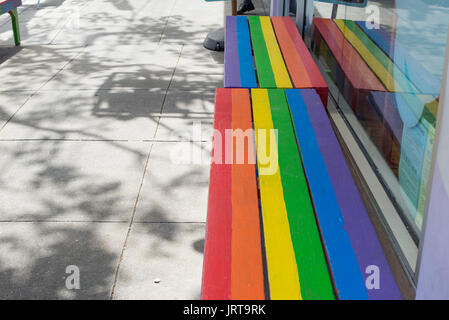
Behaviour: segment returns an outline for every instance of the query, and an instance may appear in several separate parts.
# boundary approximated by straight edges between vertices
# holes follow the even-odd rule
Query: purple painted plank
[[[344,227],[348,234],[359,264],[361,272],[365,279],[371,274],[366,274],[366,267],[373,265],[379,267],[380,273],[380,289],[375,289],[367,290],[370,299],[402,299],[401,295],[387,261],[384,255],[378,239],[369,217],[339,145],[319,96],[314,89],[303,89],[301,94],[306,104],[309,116],[322,154],[344,219]]]
[[[241,87],[240,72],[239,58],[238,51],[237,28],[237,17],[233,16],[226,16],[226,28],[225,51],[225,73],[224,88],[237,88]]]

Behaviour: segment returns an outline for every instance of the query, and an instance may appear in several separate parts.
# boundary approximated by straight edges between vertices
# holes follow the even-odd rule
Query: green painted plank
[[[16,46],[20,45],[21,40],[20,39],[20,32],[18,15],[17,8],[14,8],[10,13],[11,18],[15,44]]]
[[[331,282],[316,221],[314,212],[294,133],[284,89],[269,89],[269,95],[272,118],[274,128],[278,130],[278,158],[285,203],[288,214],[289,225],[297,263],[301,292],[303,299],[334,299]]]
[[[251,37],[254,53],[256,65],[258,79],[260,88],[277,88],[275,79],[271,64],[262,29],[260,19],[258,16],[248,16],[248,19],[250,27]]]
[[[400,86],[401,90],[397,90],[397,91],[418,93],[419,91],[413,84],[381,49],[361,30],[354,21],[348,20],[344,20],[345,26],[353,32],[365,46],[384,67],[391,75],[394,79],[396,83]]]

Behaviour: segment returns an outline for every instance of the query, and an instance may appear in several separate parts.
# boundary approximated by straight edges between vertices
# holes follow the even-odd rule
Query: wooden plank
[[[295,255],[290,234],[289,225],[286,208],[283,196],[282,182],[278,168],[278,152],[276,139],[270,139],[271,133],[274,130],[271,115],[268,93],[267,89],[252,89],[252,95],[254,126],[256,133],[256,139],[261,200],[266,254],[270,295],[272,299],[301,299],[301,295]],[[262,164],[260,160],[266,157],[270,155],[276,167],[276,171],[271,174],[263,174],[267,169],[270,164]],[[271,149],[273,154],[268,153]]]
[[[295,254],[301,292],[303,299],[321,300],[334,299],[333,291],[314,212],[310,197],[307,183],[302,166],[292,125],[284,90],[269,89],[269,96],[272,119],[274,128],[278,130],[278,143],[279,165],[284,199],[287,211],[291,237]]]
[[[284,62],[281,51],[278,44],[271,22],[270,17],[265,16],[258,17],[261,23],[261,26],[269,56],[276,83],[277,88],[293,88],[290,77]]]
[[[375,44],[393,61],[404,74],[418,89],[421,93],[435,95],[439,95],[441,85],[440,81],[427,70],[422,64],[417,61],[408,53],[407,49],[400,44],[391,34],[380,26],[379,29],[370,29],[366,27],[366,23],[360,21],[356,23]]]
[[[247,16],[237,16],[237,25],[238,57],[240,66],[240,70],[241,88],[257,88],[257,83],[255,70],[252,53],[250,37]]]
[[[326,43],[349,81],[356,90],[377,91],[386,91],[386,90],[378,79],[357,52],[345,38],[336,25],[330,19],[314,18],[314,25],[319,33]]]
[[[225,60],[225,73],[224,86],[227,88],[240,88],[242,84],[241,83],[241,78],[239,56],[239,48],[237,32],[237,17],[227,16],[226,19]]]
[[[201,298],[209,300],[227,300],[231,299],[231,248],[232,238],[231,234],[232,222],[232,198],[231,194],[232,178],[232,169],[230,164],[225,164],[224,157],[225,152],[222,152],[221,164],[213,162],[211,163],[209,194],[205,244],[204,254],[202,288]],[[227,89],[217,89],[216,94],[214,127],[221,135],[220,139],[225,136],[225,129],[232,129],[232,99],[231,90]],[[223,143],[214,137],[213,149],[213,153],[222,147]]]
[[[240,164],[235,158],[232,167],[232,251],[231,296],[232,300],[256,300],[265,298],[262,256],[257,184],[254,152],[250,95],[248,89],[232,89],[232,129],[249,133],[246,141],[237,142],[233,142],[233,155],[236,156],[237,152],[241,151],[248,157]],[[215,194],[217,198],[222,194]]]
[[[381,285],[379,289],[367,290],[370,299],[401,299],[401,295],[376,234],[347,164],[326,113],[323,109],[319,98],[315,90],[301,90],[301,95],[305,103],[306,109],[323,158],[341,211],[344,222],[344,227],[348,234],[357,259],[360,271],[364,276],[365,282],[370,274],[365,272],[369,266],[377,266],[379,269],[379,274],[381,281]]]
[[[256,66],[259,85],[262,88],[277,88],[275,77],[273,72],[269,55],[262,30],[261,23],[259,17],[255,16],[249,16],[248,19],[250,27],[251,38],[252,42]]]
[[[299,54],[296,49],[294,41],[291,37],[285,25],[283,17],[272,17],[272,22],[282,54],[285,60],[289,72],[295,88],[312,88],[312,82],[310,78],[304,62]],[[299,41],[296,38],[295,41]]]
[[[272,17],[271,20],[285,61],[291,78],[295,88],[315,88],[322,98],[323,104],[327,107],[328,93],[328,89],[327,85],[297,29],[296,25],[291,17]]]
[[[397,67],[366,35],[353,21],[348,20],[334,19],[335,22],[347,39],[359,53],[365,61],[382,82],[389,92],[402,92],[419,93],[419,91],[405,76]]]
[[[304,101],[299,90],[286,90],[286,94],[290,108],[298,143],[302,157],[304,168],[308,182],[327,253],[338,295],[342,299],[368,299],[367,292],[350,239],[345,228],[345,222],[339,207],[338,202],[329,177],[323,157],[320,152],[314,131],[309,119]]]

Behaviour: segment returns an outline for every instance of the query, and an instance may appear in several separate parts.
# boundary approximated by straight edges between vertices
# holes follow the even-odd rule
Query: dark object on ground
[[[249,11],[251,11],[255,9],[255,8],[251,0],[244,0],[242,4],[240,6],[237,12],[237,15],[241,15]]]
[[[224,28],[220,28],[220,29],[213,31],[210,32],[207,36],[203,44],[205,48],[214,51],[224,51]]]

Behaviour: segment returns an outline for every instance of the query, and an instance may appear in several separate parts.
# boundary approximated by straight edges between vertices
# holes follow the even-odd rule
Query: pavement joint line
[[[153,148],[154,144],[152,143],[149,150],[140,184],[129,225],[128,229],[122,249],[114,278],[113,285],[111,289],[110,300],[113,299],[116,286],[121,265],[130,235],[132,230],[133,224],[141,194],[143,187],[143,185],[150,160],[151,153]],[[183,51],[184,45],[182,45],[179,54],[175,67],[173,69],[170,81],[168,86],[165,92],[164,98],[161,104],[160,114],[162,112],[170,86],[172,82]],[[153,139],[155,139],[160,123],[161,117],[159,117],[157,122],[156,129],[153,135]]]
[[[184,47],[184,44],[182,44],[181,47],[176,64],[172,71],[171,77],[168,85],[165,91],[165,92],[159,113],[160,114],[162,115],[163,114],[163,110],[166,100],[168,94],[170,90],[171,85],[173,81],[175,73],[182,55]],[[159,117],[155,132],[153,138],[153,140],[156,136],[158,127],[159,128],[161,117]]]
[[[207,143],[212,141],[208,140],[177,140],[151,139],[135,140],[131,139],[127,140],[118,140],[110,139],[112,140],[104,139],[106,140],[100,139],[44,139],[39,139],[0,139],[0,143],[5,142],[34,142],[53,141],[76,142],[126,142],[135,143],[139,142],[146,143],[176,143],[183,142],[187,143],[198,142],[202,142]]]
[[[124,90],[143,91],[147,91],[151,93],[157,93],[157,90],[164,91],[169,87],[157,87],[145,88],[123,87],[119,88],[121,89],[115,88],[100,88],[96,89],[78,88],[72,88],[50,89],[38,89],[42,92],[58,92],[71,91],[75,92],[80,91],[96,91],[94,92],[103,91],[111,91]],[[183,92],[189,92],[194,93],[203,92],[203,90],[198,89],[184,88],[180,88],[174,87],[169,89],[172,91]],[[34,90],[24,89],[2,90],[0,88],[0,93],[18,93],[31,92]],[[210,89],[210,93],[209,91],[205,91],[205,95],[213,95],[216,88],[212,85],[209,87],[202,87],[206,89]],[[179,74],[184,74],[184,72]]]
[[[29,219],[27,220],[0,220],[0,223],[129,223],[129,220],[56,220],[52,219],[52,220]],[[134,224],[206,224],[206,221],[134,221]]]
[[[154,145],[155,144],[151,144],[149,150],[145,165],[142,176],[138,191],[131,218],[129,224],[127,232],[123,245],[120,255],[115,274],[110,296],[109,299],[111,300],[113,299],[115,290],[122,261],[123,261],[124,254],[131,232],[135,216],[136,215],[137,207],[141,194],[145,177],[150,159],[151,152]]]
[[[159,39],[158,44],[160,44],[167,28],[168,24],[172,14],[174,8],[177,3],[177,0],[175,0],[167,16],[164,27],[162,31]]]
[[[59,35],[64,29],[68,23],[72,21],[73,18],[77,13],[72,13],[71,16],[68,17],[64,24],[63,24],[59,30],[49,42],[48,44],[52,44]],[[89,2],[86,2],[78,8],[77,7],[78,13],[83,9],[83,8],[89,5]]]

